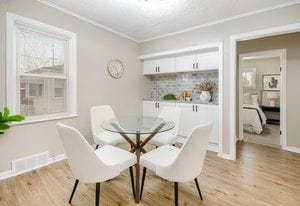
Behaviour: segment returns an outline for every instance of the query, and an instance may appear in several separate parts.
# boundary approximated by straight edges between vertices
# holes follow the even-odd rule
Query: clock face
[[[119,78],[123,75],[124,71],[123,63],[119,60],[116,59],[112,60],[108,63],[108,68],[107,68],[110,75],[114,78]]]

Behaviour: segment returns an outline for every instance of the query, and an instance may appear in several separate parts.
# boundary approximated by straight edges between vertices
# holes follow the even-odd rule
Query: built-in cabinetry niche
[[[146,55],[139,58],[143,60],[143,74],[149,77],[150,81],[154,82],[154,80],[167,82],[159,84],[164,89],[158,88],[156,93],[171,91],[170,93],[177,94],[179,90],[185,89],[187,87],[193,87],[190,85],[200,83],[193,78],[196,76],[200,77],[205,76],[217,81],[215,82],[220,86],[220,65],[222,65],[219,49],[222,47],[216,46],[215,47],[199,48],[185,49],[178,51],[166,52],[150,55]],[[211,122],[213,123],[213,127],[212,134],[209,141],[211,146],[213,145],[215,151],[218,151],[218,146],[220,138],[220,119],[221,113],[219,105],[220,100],[218,100],[212,104],[202,104],[198,101],[188,102],[190,103],[178,101],[168,102],[161,99],[164,94],[159,94],[156,98],[150,97],[151,100],[155,99],[156,101],[143,101],[143,115],[148,116],[158,116],[164,106],[173,106],[181,108],[181,118],[179,135],[183,137],[187,137],[195,126]],[[180,78],[177,82],[185,85],[169,84],[166,83],[173,83],[178,74]],[[184,80],[189,77],[189,85]],[[218,87],[217,91],[219,96],[221,87]],[[197,72],[201,72],[201,75],[194,75]],[[160,77],[157,75],[163,75],[158,79],[153,77]],[[192,73],[193,75],[185,75]],[[215,74],[219,75],[216,78]]]

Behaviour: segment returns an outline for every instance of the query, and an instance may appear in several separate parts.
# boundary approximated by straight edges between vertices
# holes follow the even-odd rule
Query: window
[[[8,54],[7,61],[7,97],[8,105],[14,113],[20,113],[26,116],[27,121],[35,121],[67,117],[76,115],[76,35],[61,29],[54,27],[32,20],[8,13],[7,24],[7,50]]]

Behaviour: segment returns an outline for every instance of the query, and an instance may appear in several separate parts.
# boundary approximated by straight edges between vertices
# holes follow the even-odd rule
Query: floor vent
[[[49,151],[45,152],[29,156],[18,159],[12,161],[12,173],[13,175],[17,175],[34,169],[47,165],[49,162]]]

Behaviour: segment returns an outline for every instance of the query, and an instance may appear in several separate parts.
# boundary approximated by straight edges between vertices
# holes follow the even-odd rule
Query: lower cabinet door
[[[183,136],[188,137],[192,130],[197,124],[196,113],[197,112],[193,111],[193,104],[183,103],[181,104],[177,104],[177,106],[181,108],[181,118],[179,130],[179,135]]]
[[[143,101],[143,115],[146,116],[154,116],[154,117],[158,116],[159,110],[157,104],[157,102],[153,101]]]
[[[213,106],[209,107],[201,105],[196,105],[198,106],[197,119],[198,124],[205,124],[209,122],[212,122],[213,124],[212,133],[209,141],[214,143],[218,143],[219,141],[219,133],[218,108]]]

